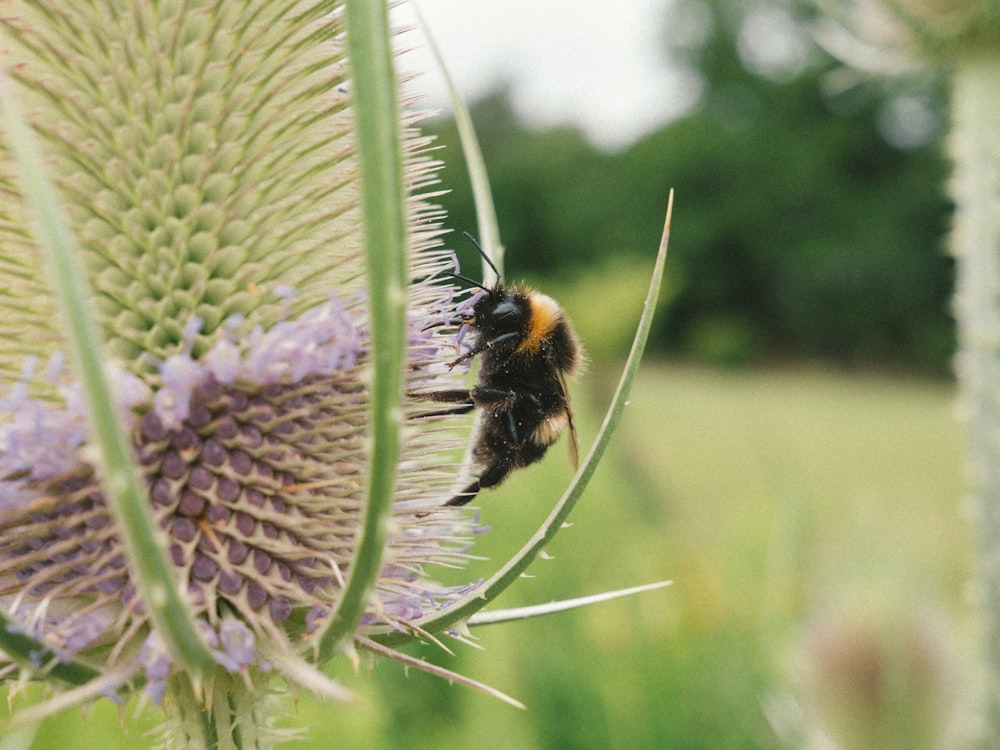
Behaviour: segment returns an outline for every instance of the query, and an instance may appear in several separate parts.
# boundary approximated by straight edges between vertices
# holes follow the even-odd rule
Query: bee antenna
[[[474,237],[469,232],[463,231],[463,235],[470,241],[480,254],[484,260],[493,271],[498,281],[502,278],[496,266]]]
[[[489,293],[492,291],[482,283],[464,275],[456,273],[453,273],[449,275],[457,279],[464,281]]]

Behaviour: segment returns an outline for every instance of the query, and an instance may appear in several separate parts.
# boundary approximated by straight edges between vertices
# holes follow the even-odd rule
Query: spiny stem
[[[960,343],[958,370],[961,392],[967,417],[968,445],[972,476],[977,538],[977,591],[983,624],[981,664],[982,704],[979,708],[986,725],[983,747],[997,747],[1000,742],[1000,459],[1000,399],[996,396],[1000,377],[1000,141],[997,136],[1000,130],[1000,54],[971,56],[957,64],[953,75],[952,106],[952,128],[948,144],[954,164],[952,192],[956,207],[952,249],[957,261],[957,282],[955,304]]]

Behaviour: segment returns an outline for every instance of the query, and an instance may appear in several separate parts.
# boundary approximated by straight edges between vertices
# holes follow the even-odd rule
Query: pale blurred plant
[[[920,71],[943,75],[949,82],[950,121],[946,147],[954,165],[949,187],[956,208],[950,246],[958,267],[954,309],[958,325],[959,345],[956,367],[967,428],[978,561],[974,594],[981,618],[979,673],[966,680],[977,692],[977,726],[971,730],[971,746],[1000,748],[1000,568],[997,564],[997,551],[1000,547],[1000,0],[857,0],[848,4],[828,3],[828,17],[819,27],[819,39],[847,62],[865,71],[895,75]]]
[[[439,247],[441,214],[422,197],[434,180],[427,145],[400,110],[385,4],[361,1],[139,3],[99,0],[90,3],[8,2],[2,12],[0,203],[0,588],[0,675],[13,690],[40,679],[57,690],[51,701],[15,714],[8,727],[25,725],[59,709],[105,697],[120,701],[139,690],[163,709],[166,745],[181,748],[267,747],[282,736],[270,724],[280,686],[290,683],[339,700],[348,694],[319,668],[362,649],[476,684],[392,650],[420,638],[462,637],[478,611],[512,583],[559,529],[589,478],[619,417],[649,329],[666,250],[666,232],[636,339],[609,415],[573,484],[534,537],[488,581],[446,588],[431,577],[434,566],[462,567],[476,531],[474,515],[441,505],[461,478],[452,459],[469,425],[404,396],[406,390],[459,388],[465,373],[450,371],[460,296],[449,280],[455,257]],[[482,623],[526,616],[515,611],[479,617]]]

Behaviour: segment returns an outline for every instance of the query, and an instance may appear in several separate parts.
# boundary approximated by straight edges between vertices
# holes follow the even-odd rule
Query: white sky
[[[663,38],[666,0],[617,0],[613,2],[589,0],[413,0],[429,27],[466,102],[470,102],[505,81],[513,86],[513,103],[520,116],[530,124],[543,125],[572,122],[580,126],[595,144],[609,148],[621,147],[687,110],[695,97],[689,80],[666,63]],[[429,51],[420,50],[406,54],[399,64],[402,70],[426,70],[417,87],[430,94],[428,106],[450,111],[446,90]],[[397,22],[411,22],[415,17],[406,5],[394,11]],[[418,30],[406,39],[410,45],[424,47],[423,37]]]

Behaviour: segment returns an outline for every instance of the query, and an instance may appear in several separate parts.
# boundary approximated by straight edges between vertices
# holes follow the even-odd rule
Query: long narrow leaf
[[[43,644],[16,630],[16,625],[5,613],[0,612],[0,651],[30,670],[38,671],[72,685],[81,685],[99,676],[99,671],[72,660],[65,661]]]
[[[367,258],[369,306],[373,368],[369,422],[371,441],[367,497],[359,540],[342,597],[319,642],[321,659],[329,658],[344,637],[353,631],[365,608],[380,569],[399,456],[399,433],[402,408],[405,349],[406,251],[407,234],[399,107],[386,4],[369,0],[348,0],[346,17],[349,58],[351,64],[362,190],[361,200]]]
[[[498,222],[485,164],[470,113],[444,61],[441,53],[428,27],[417,10],[417,14],[431,50],[448,87],[455,121],[467,167],[474,198],[480,245],[502,275],[504,272],[504,249],[500,241]],[[482,278],[487,286],[491,285],[492,268],[483,260]]]
[[[411,656],[392,650],[373,640],[363,637],[357,637],[356,642],[359,647],[384,657],[396,661],[405,665],[445,679],[449,681],[471,687],[520,709],[526,709],[524,704],[496,689],[465,676]]]
[[[73,238],[61,210],[55,189],[46,177],[45,165],[10,78],[0,68],[0,108],[10,150],[16,161],[22,192],[34,218],[35,230],[59,305],[69,353],[82,381],[91,431],[99,457],[100,477],[110,511],[120,531],[133,579],[152,620],[173,658],[195,675],[208,675],[216,664],[199,637],[192,616],[178,591],[161,537],[156,532],[147,496],[139,478],[131,445],[121,425],[104,368],[103,343],[93,312],[87,275],[75,249]]]
[[[483,611],[478,612],[469,619],[468,624],[472,626],[497,624],[512,621],[532,618],[579,608],[620,598],[659,589],[671,585],[673,581],[661,581],[653,583],[587,596],[541,604],[487,612]]]
[[[14,713],[0,725],[0,737],[4,737],[25,727],[33,726],[46,719],[72,708],[78,707],[109,695],[109,691],[127,682],[128,674],[123,670],[103,671],[100,676],[88,682],[56,694],[39,703],[20,709]]]
[[[642,356],[651,326],[665,265],[672,217],[673,195],[672,189],[669,196],[664,229],[643,310],[624,370],[606,416],[591,448],[567,490],[539,529],[525,545],[496,573],[480,587],[438,615],[421,622],[421,629],[431,632],[439,632],[458,622],[464,621],[495,599],[514,582],[551,541],[562,526],[592,477],[628,402],[628,395]],[[377,636],[380,642],[387,644],[400,642],[413,637],[405,633],[382,633]]]

